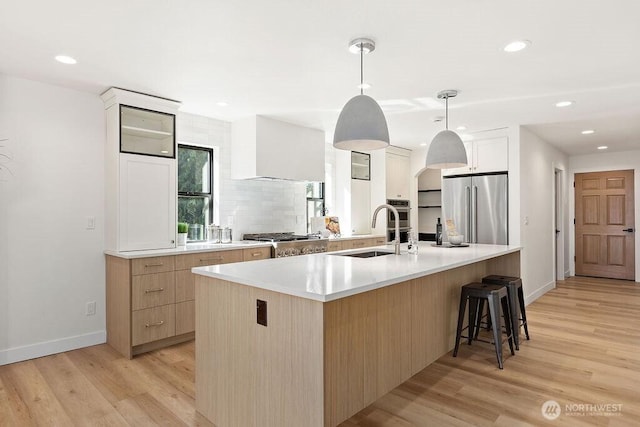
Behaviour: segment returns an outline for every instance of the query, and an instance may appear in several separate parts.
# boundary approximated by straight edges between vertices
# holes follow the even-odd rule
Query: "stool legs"
[[[456,334],[456,340],[454,349],[453,353],[453,357],[456,357],[458,352],[459,347],[459,343],[463,327],[464,314],[465,314],[467,299],[466,295],[463,293],[460,300],[457,329]]]
[[[508,337],[508,342],[511,354],[511,355],[515,355],[514,348],[514,341],[518,342],[514,337],[512,326],[513,312],[510,307],[510,302],[508,296],[507,298],[501,298],[503,317],[504,321],[506,330]]]
[[[500,325],[500,322],[498,314],[500,305],[499,302],[499,297],[495,294],[488,298],[489,317],[491,318],[494,325]],[[503,369],[503,357],[502,350],[501,331],[499,327],[493,327],[493,335],[494,343],[499,369]]]
[[[519,350],[519,323],[520,315],[519,311],[521,311],[518,304],[518,293],[512,287],[507,285],[507,288],[509,303],[511,310],[511,326],[515,343],[516,350]],[[522,287],[519,288],[521,293]],[[519,300],[523,303],[523,299]]]
[[[523,290],[522,286],[518,288],[518,296],[520,311],[525,332],[526,340],[530,340],[528,329],[528,324],[527,324],[525,304],[524,299]],[[516,321],[517,321],[519,325],[519,317],[516,317]]]
[[[469,304],[468,327],[468,345],[471,345],[471,343],[474,338],[474,327],[476,324],[476,319],[479,319],[478,312],[478,308],[479,302],[478,298],[469,297]]]

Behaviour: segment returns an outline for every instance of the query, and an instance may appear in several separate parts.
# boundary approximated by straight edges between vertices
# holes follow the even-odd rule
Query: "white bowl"
[[[462,244],[464,241],[464,235],[461,235],[457,234],[459,235],[454,235],[448,236],[449,243],[456,246]]]

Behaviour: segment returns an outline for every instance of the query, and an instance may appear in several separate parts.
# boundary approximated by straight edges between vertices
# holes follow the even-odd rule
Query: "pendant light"
[[[463,143],[460,137],[454,132],[448,129],[448,99],[457,95],[457,90],[443,90],[436,96],[440,99],[445,99],[446,116],[446,129],[438,133],[431,142],[426,159],[426,164],[427,168],[438,169],[452,168],[466,166],[468,163],[466,151]]]
[[[335,128],[333,144],[335,148],[346,150],[372,150],[386,148],[389,144],[389,134],[385,117],[381,108],[373,98],[363,94],[363,55],[376,49],[374,41],[364,38],[360,38],[350,42],[350,50],[354,53],[360,53],[360,94],[350,99],[343,108],[340,114]]]

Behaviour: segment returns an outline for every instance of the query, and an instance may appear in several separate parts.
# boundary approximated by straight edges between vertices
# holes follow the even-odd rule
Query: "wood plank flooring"
[[[520,351],[513,357],[505,350],[504,370],[498,370],[493,349],[487,344],[462,345],[457,358],[447,354],[403,384],[345,422],[340,427],[371,426],[379,427],[440,426],[530,426],[547,425],[570,426],[640,426],[640,285],[630,282],[589,278],[572,278],[558,283],[558,287],[527,307],[531,341],[521,340]],[[213,426],[194,410],[194,341],[134,357],[133,361],[125,359],[107,345],[100,345],[0,367],[0,426],[91,426],[95,425],[124,426],[164,425],[169,426]],[[616,415],[596,415],[578,405],[622,404]],[[562,414],[551,422],[542,416],[541,406],[547,400],[558,401]]]

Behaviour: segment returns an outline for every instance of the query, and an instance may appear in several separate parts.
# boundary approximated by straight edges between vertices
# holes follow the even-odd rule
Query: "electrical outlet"
[[[90,301],[86,303],[86,316],[92,316],[96,314],[96,302],[94,301]]]
[[[87,223],[86,228],[89,230],[95,229],[95,217],[91,216],[88,216],[87,219]]]

